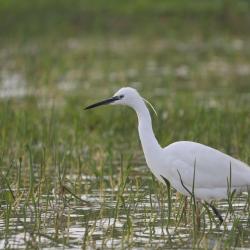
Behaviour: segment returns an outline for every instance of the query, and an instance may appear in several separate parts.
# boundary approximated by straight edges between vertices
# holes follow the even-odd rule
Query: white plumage
[[[228,189],[239,191],[247,190],[248,185],[250,185],[250,168],[244,163],[213,148],[198,143],[186,141],[182,141],[171,144],[162,150],[166,156],[166,167],[162,166],[161,169],[163,176],[169,176],[169,181],[176,190],[187,195],[187,192],[180,183],[180,176],[176,174],[178,169],[184,184],[192,192],[194,173],[194,165],[195,167],[194,194],[199,199],[208,201],[216,199],[216,200],[226,198],[228,197]]]
[[[152,126],[151,117],[144,100],[135,89],[128,87],[120,89],[113,97],[89,106],[85,109],[93,108],[104,104],[123,105],[129,106],[136,111],[138,118],[138,129],[141,142],[147,164],[150,169],[159,181],[165,183],[167,179],[173,187],[179,192],[185,195],[189,195],[193,192],[197,199],[207,201],[222,199],[228,197],[228,190],[235,191],[241,191],[246,190],[250,184],[250,169],[248,165],[226,154],[205,145],[199,143],[188,141],[181,141],[173,143],[164,148],[160,146],[153,132]]]

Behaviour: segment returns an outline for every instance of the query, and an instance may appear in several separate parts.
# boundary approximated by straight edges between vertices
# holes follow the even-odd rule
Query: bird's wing
[[[217,150],[201,144],[197,143],[192,143],[190,142],[184,145],[180,145],[182,149],[174,150],[172,152],[173,157],[170,163],[170,173],[173,179],[173,180],[180,181],[180,175],[184,184],[190,187],[194,186],[193,185],[193,180],[195,177],[194,183],[195,187],[208,188],[214,188],[227,187],[231,178],[231,187],[238,187],[248,185],[250,185],[250,168],[246,164],[227,155]]]
[[[209,172],[204,165],[197,165],[199,164],[190,165],[180,160],[175,160],[171,168],[171,174],[173,181],[178,182],[183,182],[183,185],[189,188],[189,191],[193,186],[196,188],[226,188],[230,186],[235,188],[238,187],[250,185],[250,169],[243,169],[231,166],[231,175],[230,172],[230,164],[228,167],[224,166],[220,167],[219,165],[211,168]]]

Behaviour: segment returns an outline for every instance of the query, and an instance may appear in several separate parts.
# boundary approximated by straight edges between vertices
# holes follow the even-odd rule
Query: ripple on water
[[[119,194],[119,188],[113,189],[109,187],[101,191],[98,189],[91,189],[86,193],[78,195],[82,200],[87,201],[86,203],[73,199],[70,195],[66,195],[66,200],[62,201],[58,195],[52,194],[41,196],[39,202],[39,209],[34,207],[32,203],[25,207],[25,200],[16,207],[15,211],[9,221],[8,229],[6,232],[6,219],[0,217],[0,231],[5,232],[5,237],[0,240],[0,248],[10,248],[21,249],[26,247],[29,242],[43,248],[65,249],[80,248],[84,243],[91,249],[101,248],[112,249],[126,248],[134,249],[184,247],[192,247],[193,237],[193,226],[192,218],[187,218],[188,222],[182,222],[177,226],[178,211],[181,211],[183,205],[174,205],[179,201],[173,192],[172,200],[173,204],[173,211],[169,227],[167,227],[168,217],[168,204],[167,199],[163,199],[159,205],[159,194],[154,194],[150,191],[151,195],[148,194],[148,186],[140,187],[139,192],[136,186],[131,185],[128,189],[125,188],[121,198]],[[233,205],[234,212],[233,216],[228,215],[226,220],[226,224],[219,227],[215,222],[211,224],[207,215],[205,217],[206,225],[202,225],[202,238],[201,242],[202,246],[214,246],[219,243],[218,239],[229,237],[230,232],[234,232],[236,227],[234,221],[235,217],[240,222],[242,230],[248,227],[248,213],[246,209],[248,194],[244,193],[239,197],[235,198]],[[224,217],[227,215],[228,208],[228,204],[225,200],[215,204]],[[81,181],[93,185],[97,178],[93,176],[82,176]],[[192,217],[192,212],[187,212],[187,216]],[[78,180],[73,175],[72,180]],[[248,243],[249,239],[243,239]]]

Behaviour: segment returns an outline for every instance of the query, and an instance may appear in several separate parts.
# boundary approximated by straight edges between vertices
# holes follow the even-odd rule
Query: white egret
[[[148,166],[158,180],[168,185],[169,184],[179,192],[187,196],[194,195],[195,198],[201,201],[209,202],[209,204],[222,224],[223,219],[215,207],[209,201],[228,198],[228,193],[229,187],[232,192],[240,192],[248,189],[250,182],[250,169],[248,165],[226,154],[208,146],[198,143],[190,141],[181,141],[175,142],[163,148],[159,144],[154,134],[152,127],[151,117],[143,98],[140,95],[137,90],[130,87],[123,87],[110,98],[86,107],[85,109],[90,109],[98,106],[107,104],[120,105],[127,105],[136,111],[138,118],[138,127],[139,135],[146,161]]]

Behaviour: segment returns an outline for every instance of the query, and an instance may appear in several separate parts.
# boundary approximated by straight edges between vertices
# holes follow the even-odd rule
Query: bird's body
[[[169,181],[172,186],[178,191],[186,195],[191,194],[183,187],[185,186],[191,193],[194,185],[194,194],[199,199],[209,201],[215,199],[227,198],[228,194],[228,188],[239,191],[246,190],[250,182],[250,168],[244,163],[215,149],[199,143],[188,141],[181,141],[173,143],[164,148],[159,145],[153,133],[152,124],[150,114],[143,100],[133,107],[137,111],[138,120],[138,130],[147,164],[158,180],[164,183],[165,182],[162,176]],[[184,186],[182,184],[180,179],[182,179]]]
[[[144,100],[135,89],[127,87],[121,89],[111,98],[87,107],[86,109],[92,108],[104,104],[118,104],[130,106],[136,111],[138,119],[138,127],[139,135],[147,164],[157,179],[164,183],[168,180],[172,186],[179,192],[185,195],[189,195],[193,193],[197,199],[207,201],[222,199],[228,197],[228,190],[234,191],[241,191],[246,190],[250,184],[250,167],[246,164],[226,154],[215,149],[199,143],[188,141],[184,141],[174,142],[163,149],[159,144],[154,134],[152,127],[151,117]]]
[[[163,149],[163,155],[165,155],[164,165],[159,170],[164,177],[169,180],[172,186],[178,191],[186,195],[190,195],[180,182],[180,178],[182,178],[182,180],[187,189],[191,192],[194,185],[194,194],[196,198],[207,201],[216,200],[227,198],[229,189],[233,192],[234,190],[238,192],[247,190],[247,189],[250,184],[250,168],[244,163],[217,150],[199,143],[187,141],[180,141],[169,145]],[[178,174],[177,170],[179,171],[180,175]]]

